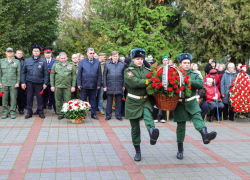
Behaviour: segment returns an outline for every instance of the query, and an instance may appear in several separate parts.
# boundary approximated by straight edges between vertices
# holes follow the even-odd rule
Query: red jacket
[[[216,86],[219,90],[220,89],[221,81],[218,74],[215,75]],[[206,75],[204,79],[204,83],[207,82],[207,78],[210,78],[210,74]]]
[[[213,100],[213,97],[215,97],[215,88],[213,84],[211,87],[207,85],[205,85],[207,97],[207,102],[209,102]],[[216,88],[216,92],[218,95],[218,100],[221,100],[221,95],[217,87]]]

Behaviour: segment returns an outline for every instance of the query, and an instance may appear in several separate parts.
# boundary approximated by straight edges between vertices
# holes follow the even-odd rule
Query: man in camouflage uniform
[[[58,120],[64,119],[63,118],[63,112],[61,112],[62,106],[63,104],[62,99],[66,102],[70,100],[71,100],[71,92],[75,92],[76,80],[76,69],[73,63],[68,61],[67,60],[67,55],[64,51],[59,54],[59,61],[54,63],[50,76],[51,87],[51,91],[55,93],[55,97],[57,113],[59,115]]]
[[[131,57],[132,61],[129,67],[125,70],[124,75],[125,85],[128,91],[125,107],[125,117],[130,120],[131,128],[132,141],[136,151],[136,154],[134,158],[135,161],[141,161],[141,155],[140,144],[141,140],[140,135],[140,118],[143,114],[144,121],[150,136],[150,144],[155,145],[159,135],[159,129],[155,128],[154,120],[153,120],[152,116],[154,101],[152,98],[147,95],[146,87],[151,81],[145,77],[150,71],[150,69],[146,68],[143,63],[146,53],[144,49],[138,48],[135,49],[131,50]]]
[[[185,136],[186,125],[186,121],[190,121],[192,119],[195,129],[201,133],[204,144],[209,144],[211,140],[215,139],[217,133],[213,131],[210,133],[207,132],[207,128],[201,116],[201,110],[197,101],[196,96],[196,90],[199,89],[203,88],[203,79],[199,74],[195,73],[190,69],[190,65],[192,60],[192,56],[190,54],[186,53],[180,53],[177,58],[180,65],[181,69],[187,72],[187,74],[190,78],[191,86],[191,90],[192,92],[190,97],[187,97],[184,93],[184,97],[180,98],[176,108],[174,111],[174,121],[177,122],[177,128],[176,130],[178,147],[177,158],[179,159],[183,159],[183,144]]]
[[[8,117],[8,112],[9,114],[8,107],[8,97],[10,93],[10,111],[11,119],[15,119],[16,118],[15,114],[17,101],[16,102],[18,89],[20,83],[20,79],[21,65],[20,61],[14,58],[13,49],[11,48],[7,48],[5,53],[7,58],[1,59],[0,64],[0,87],[4,92],[4,94],[2,100],[2,104],[3,108],[2,113],[2,119],[4,119]]]

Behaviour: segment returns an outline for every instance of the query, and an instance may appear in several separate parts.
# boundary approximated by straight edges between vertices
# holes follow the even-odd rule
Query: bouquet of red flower
[[[164,89],[163,78],[163,67],[152,67],[152,68],[149,74],[147,74],[147,79],[148,77],[151,81],[151,84],[148,85],[147,90],[148,94],[151,95],[160,94],[164,95],[166,94],[170,97],[180,96],[179,95],[180,91],[184,91],[187,96],[190,96],[191,94],[191,87],[190,78],[187,74],[186,76],[186,71],[182,70],[178,70],[173,67],[168,66],[168,81],[167,89],[168,90]],[[179,73],[182,73],[184,79],[183,79],[185,83],[185,90],[184,87],[180,85],[180,77]]]
[[[149,95],[154,95],[156,101],[156,105],[159,109],[164,110],[174,110],[178,102],[180,91],[184,92],[187,97],[191,96],[191,88],[190,77],[185,73],[187,72],[183,70],[179,70],[175,68],[170,66],[166,66],[165,68],[169,68],[168,69],[164,69],[164,67],[153,67],[149,74],[147,74],[147,79],[148,77],[151,81],[147,88],[147,91]],[[182,85],[182,81],[186,82],[185,83],[185,89]]]
[[[248,75],[243,71],[241,73],[236,76],[233,80],[231,84],[231,87],[229,91],[230,96],[229,98],[229,102],[230,102],[234,112],[241,113],[246,113],[250,112],[250,83]]]

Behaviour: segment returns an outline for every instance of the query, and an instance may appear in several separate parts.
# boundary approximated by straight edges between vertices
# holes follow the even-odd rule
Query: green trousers
[[[8,114],[8,97],[10,93],[10,113],[11,115],[15,115],[16,110],[17,98],[18,88],[16,88],[13,86],[3,86],[2,90],[4,91],[4,94],[2,98],[2,112],[3,116],[7,116]]]
[[[193,115],[189,114],[190,118],[191,119],[192,119],[193,124],[195,128],[197,131],[201,131],[202,128],[206,127],[206,126],[201,116],[201,114],[202,113],[198,112]],[[177,142],[179,143],[183,143],[185,138],[186,128],[186,121],[182,121],[184,122],[177,122],[177,127],[176,131],[177,137]]]
[[[71,100],[71,88],[59,88],[55,87],[55,100],[57,112],[57,115],[62,116],[63,114],[63,112],[61,112],[62,107],[63,103],[63,102],[67,102],[67,101]]]
[[[130,119],[131,129],[131,133],[133,145],[140,145],[141,141],[140,126],[140,118],[136,118],[138,119]],[[143,114],[144,121],[148,131],[151,127],[155,127],[154,121],[152,115],[152,114],[149,109],[144,107]]]

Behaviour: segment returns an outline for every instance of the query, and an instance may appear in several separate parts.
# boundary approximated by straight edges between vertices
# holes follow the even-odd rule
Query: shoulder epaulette
[[[145,68],[145,69],[151,71],[151,69],[146,67]]]
[[[129,70],[133,70],[135,68],[133,67],[128,67]]]

